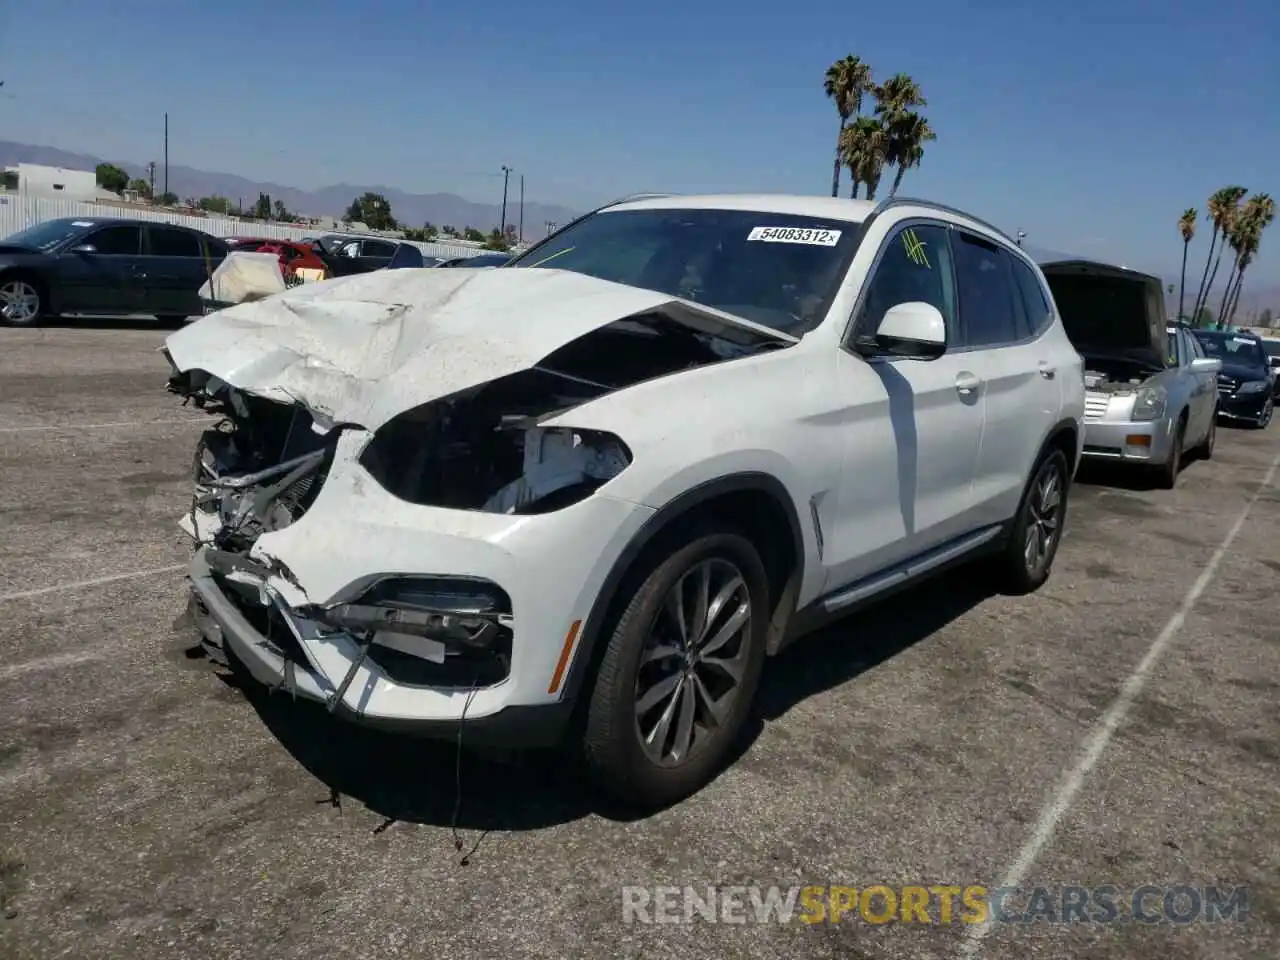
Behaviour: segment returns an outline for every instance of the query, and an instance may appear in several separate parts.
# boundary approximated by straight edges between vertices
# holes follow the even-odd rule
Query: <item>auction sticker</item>
[[[843,231],[818,228],[802,228],[758,226],[749,231],[748,241],[756,241],[813,245],[829,247],[837,246]]]

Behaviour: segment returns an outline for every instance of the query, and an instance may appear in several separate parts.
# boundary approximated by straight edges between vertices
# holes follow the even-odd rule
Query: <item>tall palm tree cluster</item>
[[[1210,244],[1200,283],[1189,314],[1184,313],[1186,282],[1186,267],[1189,245],[1195,235],[1198,212],[1195,208],[1185,209],[1178,221],[1178,229],[1184,245],[1179,303],[1179,319],[1190,318],[1198,326],[1208,318],[1210,291],[1214,285],[1224,253],[1229,248],[1232,252],[1232,261],[1216,316],[1219,326],[1230,326],[1238,305],[1245,272],[1256,256],[1263,233],[1275,218],[1275,201],[1269,194],[1259,193],[1249,196],[1246,188],[1233,185],[1216,190],[1208,199],[1206,219],[1212,224]]]
[[[853,54],[834,62],[827,70],[824,82],[825,93],[835,104],[840,120],[833,167],[832,196],[838,196],[842,168],[848,168],[852,183],[850,197],[856,198],[860,187],[865,187],[865,198],[873,201],[886,167],[896,168],[890,196],[895,195],[907,170],[920,165],[926,143],[936,140],[936,135],[918,108],[928,106],[919,86],[908,74],[899,73],[880,84],[874,81],[871,66]],[[875,99],[872,113],[863,114],[863,105],[869,99]]]

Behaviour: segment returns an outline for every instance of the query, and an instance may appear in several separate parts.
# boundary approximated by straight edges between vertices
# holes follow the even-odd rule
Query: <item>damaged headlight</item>
[[[1143,386],[1138,392],[1134,404],[1132,418],[1137,421],[1146,421],[1157,420],[1163,416],[1167,407],[1167,391],[1163,386],[1157,385]]]
[[[578,503],[624,470],[631,463],[631,453],[621,439],[609,433],[578,428],[541,426],[539,422],[551,416],[568,401],[562,397],[491,396],[482,391],[478,395],[440,401],[403,413],[382,427],[360,456],[360,464],[375,481],[396,497],[418,505],[509,514],[547,513]]]

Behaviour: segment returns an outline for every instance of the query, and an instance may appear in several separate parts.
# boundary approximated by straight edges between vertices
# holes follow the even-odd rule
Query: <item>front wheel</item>
[[[1008,542],[1004,550],[995,560],[999,589],[1008,594],[1026,594],[1038,589],[1048,578],[1060,541],[1066,514],[1070,477],[1067,460],[1061,450],[1053,449],[1043,454],[1033,470],[1013,522]]]
[[[6,325],[19,327],[37,325],[42,315],[44,306],[40,292],[32,282],[22,277],[13,277],[0,280],[0,322]]]
[[[1274,401],[1268,401],[1261,416],[1256,425],[1256,429],[1264,430],[1268,427],[1273,415],[1274,405]]]
[[[1204,440],[1196,452],[1199,459],[1208,460],[1212,458],[1216,442],[1216,434],[1218,414],[1215,408]]]
[[[750,710],[763,664],[768,613],[768,580],[756,546],[738,532],[726,530],[701,534],[657,563],[635,591],[609,637],[588,705],[583,747],[589,775],[604,790],[625,801],[645,807],[667,806],[700,789],[714,776],[732,746]]]
[[[1186,427],[1186,419],[1181,419],[1178,424],[1171,445],[1171,449],[1166,463],[1157,469],[1157,479],[1161,489],[1171,490],[1175,488],[1182,466]]]

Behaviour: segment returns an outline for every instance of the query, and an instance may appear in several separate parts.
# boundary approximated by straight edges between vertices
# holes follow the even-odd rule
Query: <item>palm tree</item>
[[[833,171],[832,196],[837,196],[842,162],[842,148],[844,133],[850,118],[860,114],[864,95],[872,90],[872,68],[857,56],[849,55],[833,63],[827,70],[824,82],[824,91],[835,103],[840,119],[840,124],[836,147]]]
[[[1206,304],[1208,293],[1213,281],[1210,275],[1210,265],[1213,259],[1217,239],[1220,233],[1224,233],[1229,220],[1233,217],[1240,201],[1248,193],[1246,188],[1234,185],[1221,188],[1210,196],[1207,203],[1208,217],[1213,223],[1213,229],[1209,251],[1192,315],[1198,318],[1201,308]]]
[[[866,199],[873,200],[881,178],[888,153],[889,136],[884,126],[876,117],[860,116],[842,134],[841,154],[842,160],[849,168],[853,183],[851,197],[856,198],[859,184],[866,184]]]
[[[1241,251],[1235,279],[1235,289],[1227,306],[1228,312],[1222,316],[1227,324],[1233,319],[1240,298],[1244,272],[1252,261],[1258,250],[1263,232],[1275,219],[1275,201],[1269,194],[1258,194],[1249,199],[1244,206],[1240,218],[1244,225]]]
[[[913,111],[906,111],[896,116],[889,126],[889,139],[887,155],[887,162],[896,167],[895,177],[890,190],[890,197],[895,196],[908,169],[919,167],[923,157],[925,143],[934,141],[938,138],[925,117]]]
[[[1178,222],[1178,228],[1184,244],[1179,294],[1178,321],[1183,319],[1186,273],[1186,266],[1190,242],[1194,238],[1198,216],[1198,211],[1194,208],[1188,208],[1183,213]]]
[[[909,111],[929,104],[917,82],[908,74],[898,73],[883,83],[875,86],[873,90],[877,102],[876,113],[882,116]]]

